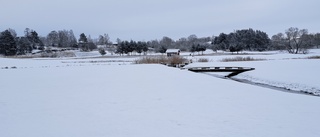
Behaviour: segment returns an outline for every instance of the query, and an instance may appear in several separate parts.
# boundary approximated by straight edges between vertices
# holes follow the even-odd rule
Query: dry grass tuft
[[[183,64],[188,61],[186,60],[188,59],[186,59],[181,56],[171,56],[173,57],[168,57],[167,65],[168,64],[173,64],[171,65],[176,64]]]
[[[265,59],[257,59],[247,56],[249,57],[241,57],[227,58],[222,59],[221,62],[229,62],[244,61],[258,61],[267,60]]]
[[[208,62],[210,61],[206,58],[200,58],[196,61],[199,62]]]
[[[309,56],[311,57],[306,57],[309,59],[320,59],[320,56]]]
[[[143,57],[134,61],[135,64],[158,64],[166,62],[167,60],[165,57],[161,56],[146,56],[144,57]]]

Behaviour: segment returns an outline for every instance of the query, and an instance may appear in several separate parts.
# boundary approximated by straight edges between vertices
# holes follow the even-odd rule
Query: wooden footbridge
[[[242,67],[191,67],[193,68],[188,68],[189,71],[196,72],[231,72],[230,74],[225,77],[231,77],[239,74],[244,72],[253,70],[256,68]]]

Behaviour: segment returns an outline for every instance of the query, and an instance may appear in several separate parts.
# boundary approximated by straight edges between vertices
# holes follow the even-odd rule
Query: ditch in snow
[[[228,77],[228,75],[224,75],[226,76],[211,73],[205,72],[207,73],[202,73],[204,74],[212,76],[218,78],[232,80],[238,82],[252,85],[262,87],[271,89],[280,91],[285,92],[298,94],[307,95],[315,96],[320,97],[320,95],[310,92],[301,90],[300,91],[296,90],[288,89],[289,88],[279,87],[275,86],[262,83],[253,82],[248,80],[231,77]]]

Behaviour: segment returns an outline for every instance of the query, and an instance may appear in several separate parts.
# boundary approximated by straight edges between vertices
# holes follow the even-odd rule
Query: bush
[[[103,57],[106,53],[106,52],[103,48],[101,48],[100,47],[99,52]]]
[[[267,60],[265,59],[255,59],[251,57],[247,56],[249,57],[239,57],[229,58],[225,58],[220,61],[224,62],[228,62],[243,61],[258,61]]]
[[[172,64],[170,65],[177,64],[183,64],[187,62],[187,59],[184,58],[180,56],[164,57],[166,56],[145,56],[147,57],[143,57],[134,61],[135,64]]]
[[[52,58],[67,57],[75,57],[76,55],[72,52],[54,52],[48,53],[44,52],[39,56],[47,58]]]
[[[184,58],[180,56],[171,56],[173,57],[169,57],[168,60],[167,64],[173,64],[171,65],[176,64],[183,64],[188,61],[187,60],[187,59]]]
[[[139,59],[135,60],[135,64],[158,64],[166,62],[167,59],[163,57],[159,56],[155,57],[151,57],[145,56],[147,57],[143,57]]]
[[[210,61],[206,58],[200,58],[196,61],[199,62],[208,62]]]

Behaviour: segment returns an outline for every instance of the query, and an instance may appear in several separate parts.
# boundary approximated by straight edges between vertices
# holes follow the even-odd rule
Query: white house
[[[181,53],[180,49],[168,49],[167,48],[166,53],[168,57],[174,55],[180,55],[180,51]]]

